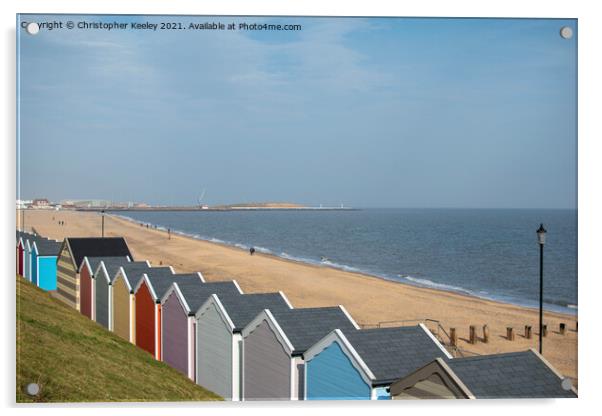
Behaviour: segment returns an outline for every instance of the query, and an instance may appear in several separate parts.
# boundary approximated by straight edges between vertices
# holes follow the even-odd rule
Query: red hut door
[[[23,276],[23,257],[24,257],[23,253],[23,249],[22,245],[19,245],[18,249],[19,251],[18,270],[18,274],[22,276]]]

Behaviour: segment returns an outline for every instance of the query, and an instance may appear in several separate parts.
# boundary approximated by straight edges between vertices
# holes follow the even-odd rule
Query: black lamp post
[[[547,232],[542,223],[539,228],[537,231],[536,231],[540,248],[540,287],[539,310],[539,353],[542,354],[542,348],[543,326],[543,250],[545,242],[546,232]]]
[[[101,225],[102,231],[102,238],[104,238],[104,215],[105,211],[103,210],[101,210],[102,220],[102,227]]]

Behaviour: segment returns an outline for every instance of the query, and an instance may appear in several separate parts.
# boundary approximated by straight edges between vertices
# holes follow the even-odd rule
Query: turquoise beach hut
[[[32,282],[44,290],[48,291],[52,291],[56,290],[57,284],[57,259],[60,249],[61,243],[51,240],[40,238],[34,241],[31,254],[31,270]]]
[[[452,357],[425,326],[421,325],[406,327],[368,329],[353,331],[335,329],[315,344],[304,353],[305,365],[305,400],[390,400],[389,386],[394,382],[434,360],[442,356],[446,361]]]

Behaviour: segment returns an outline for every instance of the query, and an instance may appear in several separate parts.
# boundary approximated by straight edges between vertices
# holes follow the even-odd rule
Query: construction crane
[[[206,193],[206,189],[203,189],[202,193],[201,194],[198,199],[198,205],[200,209],[206,209],[208,208],[207,205],[203,205],[202,202]]]

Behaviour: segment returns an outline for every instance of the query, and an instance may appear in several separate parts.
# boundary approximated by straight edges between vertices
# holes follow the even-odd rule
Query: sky
[[[196,204],[204,190],[204,204],[274,201],[358,207],[495,208],[576,208],[577,186],[577,20],[525,19],[322,18],[183,17],[20,15],[21,22],[177,22],[186,27],[192,22],[301,24],[301,31],[183,30],[124,30],[42,29],[34,36],[19,28],[17,32],[18,94],[18,197],[25,199],[45,197],[54,201],[91,198],[159,204]],[[559,33],[562,26],[573,28],[573,38],[564,40]]]

